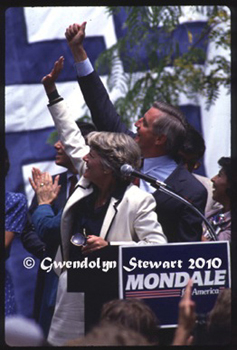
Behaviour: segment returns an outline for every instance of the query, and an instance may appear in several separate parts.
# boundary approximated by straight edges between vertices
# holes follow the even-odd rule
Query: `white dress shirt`
[[[177,163],[170,157],[166,155],[163,156],[151,158],[145,158],[141,170],[141,172],[145,174],[155,178],[159,181],[160,181],[164,182],[175,169],[177,167]],[[147,182],[144,180],[140,180],[140,185],[139,187],[147,192],[152,193],[156,191],[156,188],[152,186]]]

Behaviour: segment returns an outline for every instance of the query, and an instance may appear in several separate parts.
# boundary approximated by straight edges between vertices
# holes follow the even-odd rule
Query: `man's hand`
[[[48,94],[56,90],[56,86],[55,83],[57,79],[63,68],[64,62],[64,58],[62,55],[55,63],[53,68],[51,72],[42,78],[41,83],[43,84],[47,94]]]
[[[48,172],[43,173],[38,169],[33,167],[32,172],[32,180],[30,177],[29,180],[31,185],[35,192],[37,196],[38,203],[39,205],[46,204],[52,204],[52,203],[57,197],[61,187],[61,185],[58,185],[59,180],[59,176],[58,174],[55,178],[54,184],[51,176]]]
[[[71,46],[73,45],[78,46],[83,44],[83,41],[85,37],[85,34],[86,22],[83,22],[81,25],[77,24],[70,25],[66,30],[65,35],[69,45]]]
[[[83,43],[85,36],[86,21],[85,23],[84,21],[81,25],[77,24],[70,25],[66,30],[65,35],[69,46],[72,52],[75,62],[80,62],[86,59],[87,55],[83,47]]]

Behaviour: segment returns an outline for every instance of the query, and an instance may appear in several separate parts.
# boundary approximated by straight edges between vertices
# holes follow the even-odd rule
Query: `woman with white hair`
[[[59,137],[78,172],[81,176],[73,193],[69,198],[62,213],[61,223],[62,261],[75,260],[76,254],[73,238],[76,233],[85,231],[87,237],[86,243],[81,250],[82,254],[87,254],[109,245],[142,244],[166,244],[167,240],[155,212],[156,203],[152,195],[143,191],[131,183],[131,179],[125,178],[120,173],[121,166],[126,163],[137,169],[140,165],[140,150],[135,141],[129,135],[106,132],[93,132],[88,135],[87,143],[70,115],[63,99],[58,94],[55,84],[56,79],[63,66],[62,56],[55,64],[52,72],[42,79],[49,101],[49,110],[53,118]],[[64,271],[60,276],[55,310],[49,333],[48,341],[53,345],[63,345],[67,340],[76,338],[84,333],[84,293],[67,293],[67,271]],[[36,192],[47,190],[52,186],[52,178],[46,173],[34,177],[31,183]],[[48,191],[50,197],[39,204],[49,205],[52,201],[52,197],[58,190]]]

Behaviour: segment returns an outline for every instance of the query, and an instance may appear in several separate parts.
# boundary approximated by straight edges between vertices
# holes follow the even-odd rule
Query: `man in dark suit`
[[[146,174],[154,177],[172,187],[175,192],[191,202],[194,205],[203,212],[206,204],[207,196],[207,192],[203,185],[190,173],[184,168],[182,164],[177,164],[176,159],[178,150],[184,139],[186,131],[186,123],[185,118],[178,109],[164,102],[155,102],[151,108],[135,124],[137,130],[136,134],[127,129],[126,125],[122,122],[113,105],[109,98],[108,94],[96,72],[94,70],[88,58],[85,50],[83,46],[83,40],[85,36],[85,29],[86,21],[82,25],[74,24],[66,29],[66,37],[74,58],[79,84],[85,100],[91,112],[93,121],[99,131],[101,130],[127,133],[134,137],[140,147],[144,161],[141,171]],[[167,237],[169,242],[200,241],[202,229],[202,218],[197,215],[193,210],[181,202],[164,193],[154,189],[146,181],[140,181],[140,187],[154,195],[157,203],[157,212],[159,220]]]
[[[24,231],[21,237],[24,248],[41,260],[45,257],[51,257],[53,262],[59,246],[61,242],[60,235],[60,223],[62,210],[76,183],[80,179],[75,168],[69,157],[68,157],[60,140],[58,140],[54,145],[56,152],[55,162],[57,165],[65,167],[68,170],[60,174],[59,183],[61,187],[60,191],[55,201],[53,202],[52,207],[56,218],[52,221],[52,225],[48,231],[41,230],[37,232],[31,223],[31,216],[37,207],[38,204],[36,194],[34,197],[28,213],[28,221]],[[58,276],[53,269],[49,272],[44,271],[39,267],[35,291],[34,312],[34,316],[35,318],[42,328],[46,338],[49,329],[55,306],[58,283]],[[82,122],[77,122],[77,124],[84,136],[95,129],[93,124]]]

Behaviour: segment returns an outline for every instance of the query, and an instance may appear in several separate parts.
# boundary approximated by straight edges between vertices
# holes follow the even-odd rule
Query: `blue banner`
[[[189,279],[193,280],[192,297],[196,304],[196,310],[197,314],[205,314],[213,308],[216,299],[221,290],[230,287],[230,254],[228,242],[200,242],[198,243],[186,243],[137,247],[120,247],[119,256],[119,274],[120,298],[125,299],[137,298],[142,299],[149,305],[156,314],[160,322],[161,327],[176,327],[178,318],[178,305],[180,300],[183,295]]]

